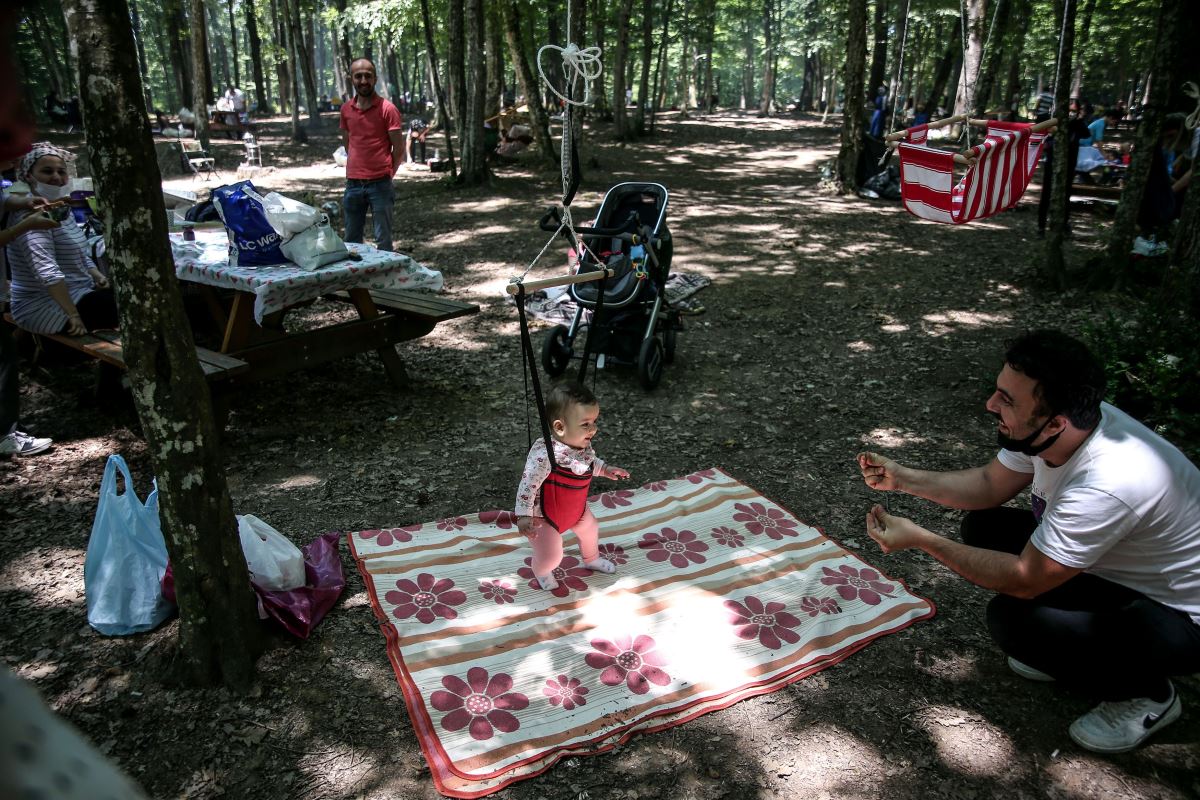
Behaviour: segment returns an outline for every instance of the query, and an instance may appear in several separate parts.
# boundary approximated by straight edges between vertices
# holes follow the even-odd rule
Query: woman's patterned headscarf
[[[36,162],[41,158],[48,155],[57,156],[67,163],[75,160],[74,154],[49,142],[42,142],[33,143],[31,150],[22,157],[16,171],[16,176],[19,181],[28,183],[30,174]]]

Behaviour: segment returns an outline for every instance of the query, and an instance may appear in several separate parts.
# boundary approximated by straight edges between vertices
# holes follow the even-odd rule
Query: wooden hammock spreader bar
[[[518,281],[512,281],[506,287],[506,292],[510,295],[516,295],[519,286],[523,286],[527,293],[541,289],[589,282],[615,276],[615,272],[612,268],[590,272],[575,274],[524,282]]]
[[[987,128],[988,120],[970,119],[963,115],[958,115],[927,124],[926,129],[932,130],[958,123],[965,123],[975,127]],[[907,138],[909,134],[909,129],[886,135],[885,140],[888,144],[888,156],[895,149],[899,142]],[[965,150],[954,155],[953,160],[955,164],[963,166],[972,166],[976,161],[969,156],[970,150]],[[1033,134],[1053,129],[1057,126],[1057,118],[1052,118],[1036,124],[1030,129]]]

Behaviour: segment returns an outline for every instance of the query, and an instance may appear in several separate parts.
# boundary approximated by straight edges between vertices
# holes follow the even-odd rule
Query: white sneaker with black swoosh
[[[1070,727],[1071,738],[1083,748],[1100,753],[1122,753],[1135,749],[1147,738],[1181,716],[1181,702],[1172,684],[1170,697],[1164,702],[1156,702],[1148,698],[1138,698],[1122,701],[1102,702],[1091,711],[1077,719]]]

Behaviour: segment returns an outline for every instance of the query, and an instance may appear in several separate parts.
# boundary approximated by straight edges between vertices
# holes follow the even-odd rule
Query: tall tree
[[[279,0],[279,6],[283,36],[281,43],[285,49],[290,87],[291,123],[291,140],[296,143],[308,142],[308,134],[300,118],[300,92],[299,85],[301,81],[299,73],[297,49],[300,45],[297,37],[298,27],[292,24],[295,17],[292,7],[299,0]]]
[[[621,139],[629,139],[631,134],[626,105],[626,67],[629,54],[630,32],[630,22],[633,0],[621,0],[618,7],[616,51],[612,62],[614,123],[617,137]]]
[[[869,95],[873,97],[879,87],[884,85],[887,58],[889,21],[888,16],[888,0],[875,0],[873,32],[873,41],[872,58],[866,87]]]
[[[760,104],[760,116],[775,116],[775,85],[776,81],[775,62],[777,39],[775,32],[775,0],[763,0],[762,6],[763,10],[764,45],[763,62],[764,68],[762,94]],[[859,0],[851,0],[851,6]]]
[[[837,166],[836,182],[840,192],[849,193],[858,189],[857,169],[861,151],[864,126],[864,79],[867,44],[866,37],[867,17],[866,0],[848,0],[848,29],[846,49],[843,120]]]
[[[1013,6],[1010,17],[1008,44],[1004,49],[1009,58],[1008,77],[1003,98],[1004,104],[1009,110],[1009,119],[1016,120],[1021,97],[1021,70],[1030,12],[1030,0],[1012,0]]]
[[[463,140],[465,133],[465,121],[467,102],[467,93],[464,45],[464,0],[449,0],[449,11],[447,21],[448,48],[447,53],[447,77],[451,108],[455,123],[460,133],[460,144],[466,149]],[[462,158],[466,160],[465,151]]]
[[[504,79],[504,63],[502,42],[503,32],[502,10],[498,2],[490,2],[486,9],[486,61],[487,87],[485,96],[484,117],[488,119],[500,113],[503,103]]]
[[[663,92],[661,79],[665,80],[666,75],[661,75],[666,57],[669,41],[669,24],[673,4],[673,0],[665,0],[665,5],[663,11],[663,22],[661,31],[659,48],[655,67],[654,82],[655,89],[653,94],[651,119],[649,129],[652,134],[655,127],[657,114],[660,108],[660,104]]]
[[[439,117],[442,121],[445,132],[445,140],[448,161],[452,178],[457,180],[457,169],[454,155],[452,135],[453,123],[450,119],[447,107],[447,99],[441,84],[437,68],[438,61],[431,15],[429,4],[429,0],[420,0],[422,23],[427,55],[429,76],[434,90],[434,95]]]
[[[653,0],[643,0],[642,7],[642,46],[640,64],[640,75],[636,110],[634,116],[634,130],[639,137],[647,132],[646,123],[646,110],[648,102],[650,70],[653,51]]]
[[[335,6],[339,14],[339,21],[336,27],[338,43],[336,57],[339,63],[342,80],[339,91],[353,98],[354,94],[350,72],[350,65],[353,59],[350,49],[345,20],[341,17],[346,13],[346,0],[335,0]]]
[[[1078,36],[1078,40],[1076,48],[1075,66],[1073,73],[1071,87],[1071,97],[1082,98],[1082,91],[1084,68],[1083,60],[1087,55],[1093,16],[1096,5],[1096,0],[1086,0],[1083,10],[1083,17]]]
[[[241,82],[237,32],[234,9],[234,0],[228,0],[227,5],[232,57],[232,61],[233,79],[234,85],[240,88]]]
[[[983,62],[974,99],[974,107],[971,113],[983,115],[992,103],[992,98],[1000,67],[1004,41],[1012,8],[1012,0],[994,0],[993,23],[987,34],[983,56]]]
[[[946,91],[956,54],[960,53],[961,47],[959,40],[962,21],[960,17],[955,19],[955,23],[951,30],[948,43],[935,71],[933,83],[925,107],[926,112],[932,116],[936,111]]]
[[[269,95],[265,87],[261,47],[259,39],[257,16],[255,6],[255,0],[243,0],[245,26],[250,51],[251,63],[258,113],[263,114],[268,114],[272,113]]]
[[[304,97],[311,127],[318,129],[321,124],[319,113],[318,94],[313,59],[313,44],[305,35],[306,25],[302,13],[300,0],[287,0],[290,11],[289,16],[291,31],[290,38],[294,43],[295,60],[292,71],[298,85],[302,76],[304,80]]]
[[[87,131],[87,148],[104,219],[109,220],[105,236],[119,307],[123,349],[134,398],[159,488],[161,525],[171,558],[180,613],[180,661],[185,677],[199,683],[223,683],[245,690],[253,681],[255,657],[260,647],[255,606],[219,450],[209,395],[198,361],[174,272],[161,196],[161,181],[142,96],[128,7],[124,1],[64,0],[68,24],[77,51],[80,76],[104,76],[103,80],[80,80],[81,103]]]
[[[593,108],[600,119],[612,119],[612,112],[606,92],[606,71],[601,69],[593,82],[591,89],[591,95],[593,99]],[[605,46],[605,12],[607,5],[600,0],[592,0],[590,19],[592,30],[592,45],[598,47],[603,50]]]
[[[181,0],[162,0],[173,71],[178,83],[177,89],[181,104],[191,103],[193,99],[192,76],[192,63],[190,59],[190,37],[186,37],[187,27]]]
[[[966,16],[964,21],[966,38],[966,47],[959,76],[953,111],[954,115],[971,113],[974,105],[974,97],[982,59],[984,29],[986,22],[986,0],[962,0]]]
[[[1043,272],[1048,281],[1057,288],[1064,288],[1066,283],[1066,267],[1063,248],[1071,183],[1075,166],[1067,156],[1070,151],[1068,125],[1070,80],[1075,28],[1076,4],[1071,0],[1058,3],[1062,15],[1060,47],[1060,58],[1055,78],[1055,100],[1058,125],[1054,135],[1053,184]]]
[[[462,149],[462,166],[459,180],[468,185],[478,185],[487,181],[489,175],[484,137],[484,96],[486,89],[486,76],[483,53],[485,24],[482,0],[466,0],[464,4],[464,37],[467,73],[465,117],[460,132],[460,141]]]
[[[190,0],[192,44],[192,73],[197,79],[192,82],[192,110],[195,116],[195,134],[205,149],[210,148],[210,139],[208,117],[208,107],[209,103],[208,88],[203,77],[207,72],[207,34],[204,9],[204,0]]]
[[[221,95],[230,84],[232,80],[227,49],[220,29],[219,20],[213,6],[208,1],[204,4],[208,22],[208,29],[209,33],[207,40],[209,47],[217,52],[217,61],[221,74],[222,81],[221,86],[217,87],[216,95]]]
[[[548,116],[542,101],[537,79],[532,70],[524,48],[521,33],[521,18],[515,0],[500,0],[505,18],[505,35],[510,56],[516,69],[518,81],[530,113],[531,126],[538,146],[539,159],[544,161],[548,165],[555,165],[559,162],[549,134]]]
[[[137,6],[137,0],[129,0],[129,9],[131,17],[132,30],[137,51],[140,78],[143,87],[146,107],[148,111],[154,107],[149,77],[147,60],[143,40],[144,38],[141,21]]]

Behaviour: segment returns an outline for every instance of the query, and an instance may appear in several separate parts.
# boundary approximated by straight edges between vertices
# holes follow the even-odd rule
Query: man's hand
[[[87,329],[78,313],[69,316],[67,326],[66,333],[71,336],[81,336],[88,333]]]
[[[626,470],[622,468],[610,465],[606,465],[602,471],[600,476],[613,480],[622,480],[630,478],[630,473]]]
[[[26,211],[45,210],[58,205],[65,204],[67,200],[62,200],[51,202],[39,196],[30,194],[28,195],[6,195],[4,199],[4,209],[14,211],[22,210]]]
[[[97,269],[92,269],[88,271],[98,289],[103,289],[108,288],[110,284],[109,280]]]
[[[908,519],[890,514],[877,504],[871,509],[866,518],[866,529],[868,534],[879,546],[886,553],[918,547],[922,539],[933,534]]]
[[[898,463],[879,454],[870,452],[865,452],[857,454],[857,461],[866,484],[871,488],[878,491],[894,491],[899,489],[898,473],[901,467]]]

